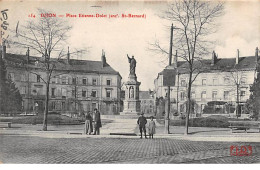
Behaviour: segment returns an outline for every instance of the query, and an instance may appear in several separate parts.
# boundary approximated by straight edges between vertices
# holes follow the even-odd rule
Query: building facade
[[[201,73],[195,72],[193,74],[193,78],[196,78],[192,85],[191,96],[194,104],[193,113],[191,116],[197,117],[198,116],[205,116],[214,114],[231,115],[236,116],[237,108],[241,117],[247,117],[247,113],[245,113],[243,107],[250,94],[250,87],[254,81],[256,69],[256,64],[259,59],[258,54],[258,48],[256,48],[255,56],[241,57],[239,55],[239,50],[236,58],[218,58],[215,52],[213,52],[211,60],[204,60],[200,61]],[[188,67],[186,62],[182,61],[178,61],[172,65],[167,67],[166,70],[171,70],[176,72],[175,77],[175,85],[170,87],[171,109],[172,114],[177,111],[180,114],[184,114],[186,110],[187,92],[189,76],[187,69]],[[157,78],[154,80],[155,90],[155,94],[157,98],[163,97],[167,96],[167,87],[163,83],[165,70],[158,74]]]
[[[98,108],[102,114],[118,114],[120,111],[120,106],[121,78],[120,74],[111,67],[106,61],[105,53],[102,51],[101,61],[94,61],[70,59],[69,51],[66,59],[51,59],[55,66],[50,80],[49,93],[49,111],[57,112],[62,114],[75,115],[93,110],[94,108]],[[2,49],[2,56],[6,64],[8,76],[15,82],[23,98],[23,111],[27,113],[43,113],[46,94],[46,73],[44,65],[43,58],[31,56],[29,55],[29,51],[27,51],[26,55],[19,55],[6,53],[6,49]]]
[[[139,94],[139,98],[141,102],[141,112],[146,114],[147,115],[155,115],[155,108],[156,110],[155,104],[155,100],[153,91],[140,91]]]

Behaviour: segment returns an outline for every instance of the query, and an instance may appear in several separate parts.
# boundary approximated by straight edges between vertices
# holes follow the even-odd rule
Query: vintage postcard
[[[260,163],[260,11],[260,1],[206,1],[202,0],[144,1],[4,1],[0,2],[1,37],[0,44],[0,164],[253,164]]]

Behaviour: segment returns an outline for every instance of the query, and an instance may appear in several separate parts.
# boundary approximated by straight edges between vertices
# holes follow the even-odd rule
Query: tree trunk
[[[236,116],[238,120],[239,114],[239,86],[237,83],[237,90],[236,88],[237,92],[237,96],[236,107]]]
[[[47,131],[47,119],[49,103],[49,91],[50,77],[48,72],[47,74],[47,78],[46,87],[46,91],[45,106],[44,114],[43,127],[43,131]]]
[[[170,108],[171,107],[170,100],[170,86],[168,86],[167,101],[167,110],[165,116],[165,132],[166,134],[170,134],[169,127],[169,122]]]
[[[190,73],[189,76],[188,92],[187,96],[188,100],[187,99],[188,105],[188,107],[186,115],[185,130],[184,134],[186,135],[188,134],[189,122],[189,117],[191,109],[191,92],[192,78],[192,73]]]

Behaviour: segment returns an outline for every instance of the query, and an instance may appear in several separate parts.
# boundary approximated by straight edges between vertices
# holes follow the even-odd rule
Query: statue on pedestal
[[[128,61],[130,64],[130,75],[135,75],[136,61],[134,58],[134,57],[133,55],[131,59],[128,55],[127,53]]]
[[[133,55],[131,59],[127,53],[128,62],[130,63],[130,71],[129,75],[128,80],[125,84],[126,86],[125,97],[126,95],[124,102],[124,109],[122,113],[122,115],[139,115],[139,114],[141,110],[141,102],[139,99],[139,87],[141,83],[137,81],[137,77],[135,72],[136,66],[136,61]]]

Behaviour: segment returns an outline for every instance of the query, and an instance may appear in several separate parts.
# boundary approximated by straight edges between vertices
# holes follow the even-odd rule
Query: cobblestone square
[[[117,138],[101,137],[95,138],[91,136],[80,136],[77,138],[50,138],[33,136],[9,135],[0,135],[0,142],[1,146],[0,151],[0,161],[5,164],[88,164],[105,163],[122,164],[129,163],[133,164],[140,163],[144,164],[177,163],[260,163],[260,143],[222,142],[190,141],[188,140],[164,138],[148,139],[139,139],[138,137],[124,138]],[[253,154],[250,156],[230,156],[230,145],[251,145],[253,149]]]

